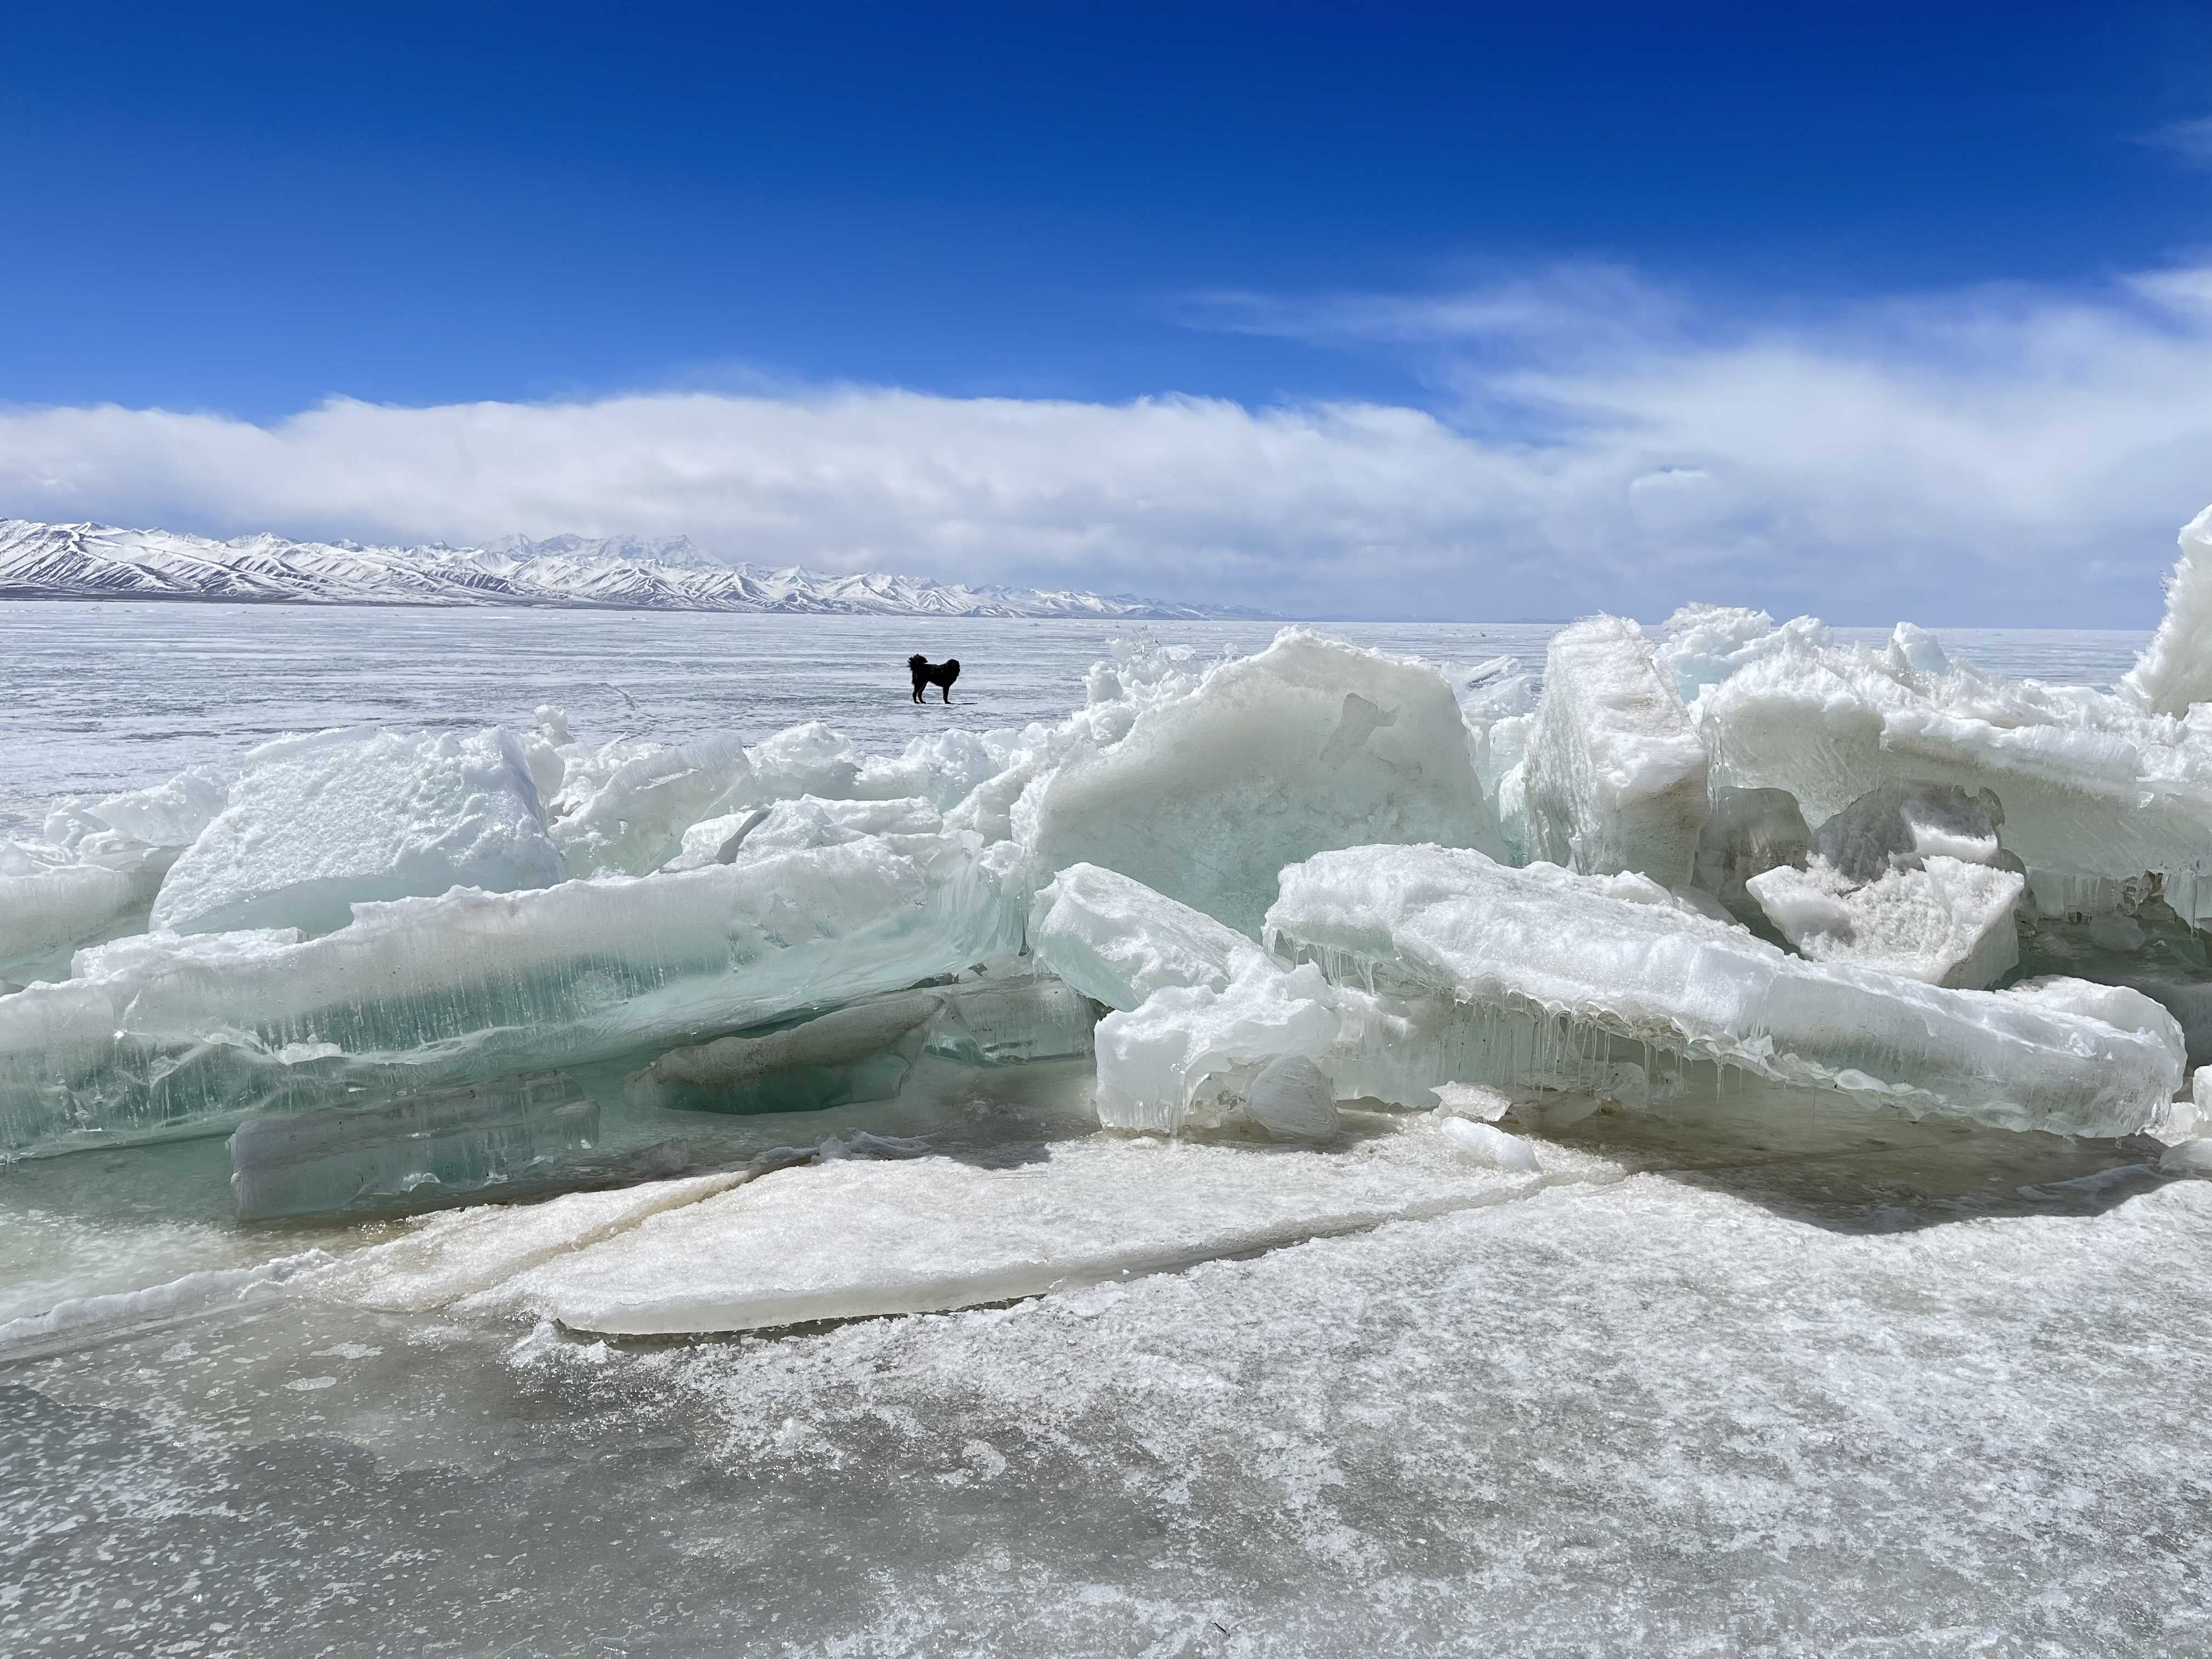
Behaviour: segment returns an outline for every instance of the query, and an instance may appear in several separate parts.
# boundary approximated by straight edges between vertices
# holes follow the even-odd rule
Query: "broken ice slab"
[[[757,1329],[817,1321],[945,1310],[1062,1291],[1375,1225],[1524,1198],[1550,1182],[1613,1178],[1620,1171],[1604,1158],[1563,1152],[1539,1175],[1470,1167],[1425,1120],[1331,1152],[1092,1139],[1044,1146],[1035,1160],[996,1169],[938,1155],[884,1161],[851,1158],[771,1173],[700,1202],[662,1210],[627,1231],[557,1255],[453,1304],[453,1311],[549,1317],[580,1330],[633,1334]],[[374,1266],[355,1258],[363,1284]]]
[[[1547,649],[1542,691],[1524,760],[1522,806],[1530,855],[1590,875],[1636,871],[1668,885],[1687,882],[1708,803],[1706,750],[1670,678],[1656,665],[1652,646],[1633,621],[1601,615],[1577,623],[1553,637]]]
[[[538,1072],[386,1102],[254,1118],[241,1123],[230,1138],[232,1194],[240,1219],[257,1220],[337,1212],[353,1207],[445,1200],[455,1195],[530,1179],[556,1167],[567,1154],[589,1148],[598,1138],[599,1108],[574,1079],[559,1072]]]
[[[564,874],[525,756],[514,736],[501,727],[408,733],[356,728],[277,739],[249,753],[223,806],[164,878],[151,915],[156,930],[200,933],[293,926],[312,934],[344,927],[354,903],[441,895],[459,886],[501,892],[549,886]]]
[[[1288,629],[1263,653],[1215,665],[1193,690],[1147,704],[1120,741],[1079,751],[1052,773],[1037,794],[1023,838],[1039,884],[1068,865],[1085,861],[1120,872],[1255,938],[1281,866],[1321,849],[1386,839],[1503,848],[1485,806],[1452,690],[1432,668]]]
[[[929,1036],[929,1048],[973,1066],[997,1066],[1089,1056],[1093,1051],[1099,1006],[1052,974],[1038,974],[972,981],[945,988],[945,1008]]]
[[[1512,871],[1468,850],[1379,846],[1322,854],[1282,873],[1282,895],[1268,916],[1269,941],[1283,957],[1318,962],[1334,981],[1359,982],[1391,997],[1442,998],[1550,1024],[1559,1050],[1589,1051],[1597,1039],[1621,1038],[1660,1052],[1698,1056],[1776,1079],[1877,1097],[1913,1115],[1954,1115],[2000,1127],[2101,1136],[2130,1133],[2160,1120],[2182,1082],[2183,1039],[2172,1018],[2146,998],[2117,988],[2046,981],[2033,994],[1947,990],[1875,971],[1806,962],[1735,929],[1685,912],[1656,884],[1638,877],[1583,878],[1547,865]],[[1515,1079],[1460,1066],[1448,1075],[1498,1083]]]
[[[1112,1008],[1131,1010],[1164,988],[1226,987],[1235,959],[1253,948],[1251,940],[1216,920],[1111,869],[1079,862],[1065,867],[1036,897],[1030,928],[1030,945],[1038,959],[1082,994]]]
[[[932,991],[839,1010],[782,1030],[757,1036],[734,1036],[670,1051],[625,1079],[624,1097],[634,1107],[750,1114],[805,1111],[891,1098],[897,1094],[945,1006],[945,998]]]
[[[1020,929],[990,868],[949,838],[925,857],[905,857],[873,841],[675,875],[600,878],[510,896],[470,892],[362,907],[351,926],[312,941],[283,931],[130,939],[79,953],[76,978],[0,999],[0,1147],[23,1151],[126,1132],[173,1131],[244,1113],[331,1105],[364,1083],[400,1094],[504,1071],[565,1066],[705,1037],[896,990],[1012,956]]]

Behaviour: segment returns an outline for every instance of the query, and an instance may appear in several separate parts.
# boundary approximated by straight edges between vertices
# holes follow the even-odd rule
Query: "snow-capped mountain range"
[[[166,531],[0,519],[0,599],[154,599],[350,605],[543,606],[772,613],[1172,620],[1259,616],[1242,609],[1179,605],[1127,596],[944,584],[884,574],[839,574],[716,562],[685,538],[504,538],[479,547],[386,547],[292,541],[268,533],[223,541]]]

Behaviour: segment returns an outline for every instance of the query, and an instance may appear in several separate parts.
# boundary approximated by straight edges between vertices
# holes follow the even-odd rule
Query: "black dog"
[[[940,688],[942,702],[950,704],[950,690],[960,674],[960,664],[957,659],[949,659],[940,665],[932,665],[924,655],[915,654],[908,660],[913,684],[913,701],[917,703],[922,702],[925,687],[933,684]]]

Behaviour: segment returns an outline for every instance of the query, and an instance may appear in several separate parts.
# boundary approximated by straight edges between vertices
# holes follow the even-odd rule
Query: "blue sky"
[[[1703,598],[1822,610],[1837,621],[2148,621],[2174,526],[2212,496],[2211,387],[2166,365],[2211,361],[2212,15],[2196,7],[1522,8],[92,6],[8,13],[0,198],[15,253],[0,264],[0,513],[391,539],[682,529],[731,556],[1158,591],[1344,614],[1547,615]]]

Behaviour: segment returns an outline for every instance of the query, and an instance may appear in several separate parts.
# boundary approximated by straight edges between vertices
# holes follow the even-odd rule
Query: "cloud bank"
[[[218,415],[112,407],[0,409],[0,515],[383,541],[477,541],[504,533],[687,533],[726,557],[1255,605],[1291,615],[1502,619],[1618,611],[1655,620],[1691,598],[1815,611],[1838,622],[2149,626],[2177,526],[2212,499],[2212,269],[2183,268],[2118,280],[2087,294],[1998,288],[1760,319],[1609,266],[1569,266],[1442,295],[1285,301],[1216,295],[1197,309],[1204,325],[1411,356],[1437,392],[1430,408],[1330,402],[1257,407],[1166,395],[1124,404],[949,398],[888,387],[824,387],[764,394],[642,393],[572,403],[381,407],[340,398],[266,426]]]

